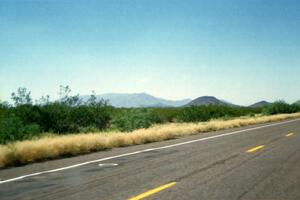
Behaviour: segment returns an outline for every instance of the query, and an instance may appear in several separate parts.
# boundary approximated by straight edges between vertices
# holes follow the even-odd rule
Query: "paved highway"
[[[144,199],[178,199],[231,200],[248,199],[279,200],[300,199],[300,120],[293,120],[283,122],[244,127],[242,128],[201,134],[173,140],[124,148],[117,148],[112,150],[74,157],[32,164],[24,166],[0,170],[0,199],[6,200],[15,199],[71,199],[108,200],[127,199],[135,200]]]

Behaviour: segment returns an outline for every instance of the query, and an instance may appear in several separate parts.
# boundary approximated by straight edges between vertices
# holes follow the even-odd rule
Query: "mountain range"
[[[96,95],[97,100],[102,100],[100,99],[108,100],[109,104],[115,107],[133,108],[140,107],[179,107],[183,106],[202,105],[222,105],[235,106],[233,107],[239,106],[224,100],[219,99],[213,96],[202,96],[195,99],[170,100],[156,97],[146,93],[107,93],[105,94]],[[269,102],[265,101],[260,101],[249,106],[250,107],[261,107],[270,104]],[[83,101],[87,101],[90,97],[89,95],[79,96]]]
[[[103,99],[109,101],[109,104],[115,107],[123,107],[127,108],[134,107],[179,107],[185,105],[191,101],[191,99],[173,100],[169,100],[161,98],[155,97],[146,93],[105,93],[107,94],[96,95],[97,100]],[[83,101],[87,100],[90,96],[82,96],[80,97],[84,100]]]

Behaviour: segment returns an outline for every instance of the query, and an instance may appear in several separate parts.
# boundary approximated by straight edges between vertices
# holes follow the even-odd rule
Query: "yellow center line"
[[[166,184],[150,190],[137,196],[133,197],[127,200],[140,200],[152,195],[166,189],[171,187],[177,184],[175,183],[177,182],[173,182]]]
[[[256,151],[265,147],[265,145],[261,145],[250,149],[245,152],[250,153],[251,153]]]
[[[290,137],[290,136],[294,135],[294,133],[290,133],[286,135],[286,137]]]

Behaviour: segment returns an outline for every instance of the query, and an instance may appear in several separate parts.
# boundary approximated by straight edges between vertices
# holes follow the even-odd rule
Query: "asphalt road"
[[[70,199],[75,200],[79,199],[100,200],[130,199],[134,200],[143,199],[177,199],[234,200],[245,199],[279,200],[300,199],[300,120],[293,120],[281,124],[276,123],[252,126],[241,128],[202,134],[168,141],[117,149],[69,158],[44,162],[14,168],[0,169],[0,199],[6,200],[15,199]],[[89,162],[75,167],[75,164],[91,161],[96,159],[102,159],[102,161]],[[46,171],[52,169],[59,169],[56,171]],[[43,172],[40,174],[31,174],[37,172]],[[28,177],[19,177],[25,175]]]

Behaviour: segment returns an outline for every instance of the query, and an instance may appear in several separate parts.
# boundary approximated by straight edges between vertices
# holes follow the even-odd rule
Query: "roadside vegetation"
[[[288,119],[300,118],[300,113],[296,113],[292,114],[282,114],[267,116],[243,117],[227,120],[212,120],[208,122],[186,123],[174,123],[155,125],[149,128],[135,130],[129,133],[117,131],[64,135],[51,135],[36,139],[20,141],[4,145],[0,145],[0,167],[10,166],[30,163],[32,162],[45,160],[91,152],[108,149],[116,147],[122,147],[160,141],[167,140],[190,135],[198,134],[204,132],[221,130],[269,122],[273,122]]]
[[[0,166],[23,164],[35,161],[73,155],[105,149],[116,147],[126,146],[176,138],[181,136],[248,125],[300,117],[300,101],[290,105],[281,100],[265,107],[254,108],[244,107],[235,107],[220,105],[197,106],[174,108],[115,108],[109,105],[109,102],[102,100],[98,101],[95,94],[91,94],[89,99],[84,102],[78,97],[80,95],[70,96],[71,89],[67,86],[60,86],[60,98],[56,101],[51,101],[49,96],[43,97],[34,103],[30,96],[30,92],[25,88],[19,88],[16,93],[12,93],[13,105],[3,102],[0,103]]]

